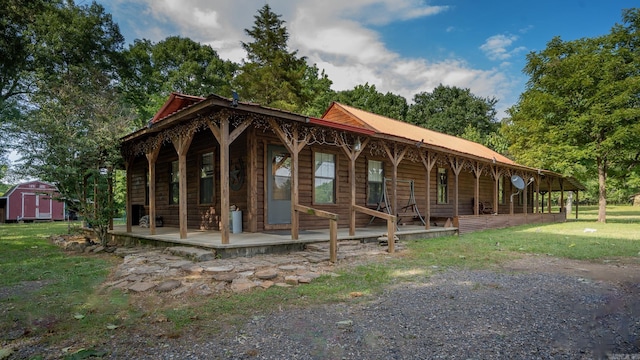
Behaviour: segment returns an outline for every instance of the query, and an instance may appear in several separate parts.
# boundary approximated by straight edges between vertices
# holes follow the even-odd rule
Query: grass
[[[117,262],[116,258],[78,255],[69,255],[46,239],[49,235],[67,233],[67,223],[57,223],[7,224],[0,225],[0,274],[0,319],[0,328],[17,333],[22,332],[37,336],[45,335],[50,338],[57,339],[72,334],[79,334],[95,332],[104,333],[107,324],[119,321],[114,315],[127,308],[126,295],[118,292],[99,294],[96,290]]]
[[[612,258],[627,258],[637,262],[640,257],[640,209],[627,206],[608,207],[607,224],[596,223],[597,208],[580,207],[580,219],[558,224],[533,225],[477,232],[458,236],[406,242],[407,251],[391,256],[378,257],[375,261],[336,269],[337,276],[323,276],[306,285],[289,288],[273,287],[265,291],[258,290],[240,294],[228,294],[211,297],[196,296],[178,301],[168,300],[153,294],[132,297],[119,291],[102,292],[98,287],[119,260],[106,257],[68,255],[45,240],[49,234],[66,232],[66,225],[59,223],[0,225],[0,274],[0,290],[35,280],[43,281],[43,285],[35,292],[15,295],[0,301],[0,328],[11,329],[18,324],[29,327],[30,332],[51,334],[53,339],[84,339],[84,343],[99,343],[101,339],[116,334],[123,336],[152,327],[163,327],[166,337],[179,337],[186,333],[190,336],[211,336],[243,325],[248,318],[280,309],[330,303],[366,301],[390,286],[405,282],[426,282],[434,272],[451,267],[486,268],[528,254],[547,254],[559,257],[594,261]],[[157,318],[167,319],[159,325]]]

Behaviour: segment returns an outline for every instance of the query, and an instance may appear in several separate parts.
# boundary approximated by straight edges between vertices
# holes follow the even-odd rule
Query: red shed
[[[0,222],[8,222],[24,220],[26,221],[41,220],[64,220],[65,208],[65,203],[54,199],[59,194],[57,189],[54,185],[40,181],[31,181],[11,187],[0,199]]]

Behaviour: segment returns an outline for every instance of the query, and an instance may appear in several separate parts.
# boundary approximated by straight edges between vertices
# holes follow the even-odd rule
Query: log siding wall
[[[349,227],[350,190],[349,179],[349,160],[339,147],[324,145],[305,146],[299,155],[299,188],[300,204],[338,214],[338,227]],[[201,130],[195,134],[187,155],[187,196],[188,210],[187,225],[189,229],[219,230],[220,212],[220,154],[218,142],[209,130]],[[266,224],[266,192],[267,146],[271,144],[282,144],[275,134],[259,130],[252,132],[247,129],[229,146],[231,166],[242,161],[244,174],[244,182],[239,190],[230,190],[230,203],[243,211],[243,230],[248,231],[248,199],[251,195],[249,173],[250,156],[255,156],[256,168],[251,171],[256,176],[257,191],[252,192],[256,198],[256,231],[264,231],[270,227]],[[156,203],[157,215],[162,217],[165,226],[179,227],[178,205],[169,205],[169,189],[170,163],[178,158],[172,143],[163,143],[156,164]],[[455,174],[448,165],[439,164],[433,167],[430,176],[431,217],[453,217],[454,209]],[[336,154],[336,204],[313,204],[313,151]],[[419,210],[423,217],[427,213],[426,202],[426,173],[422,163],[411,161],[405,158],[398,167],[398,180],[414,180],[415,199]],[[390,159],[383,156],[371,156],[366,148],[356,161],[356,204],[366,207],[368,160],[382,161],[386,178],[390,178],[392,167]],[[215,162],[214,187],[215,199],[213,204],[199,205],[199,159],[201,154],[213,151]],[[145,214],[149,213],[145,198],[148,164],[145,155],[135,157],[131,168],[131,205],[145,207]],[[475,176],[464,168],[459,174],[458,209],[460,216],[474,215]],[[436,204],[438,167],[446,167],[448,171],[448,204]],[[480,179],[480,201],[494,201],[494,179],[484,172]],[[304,214],[300,214],[300,230],[326,228],[326,220]],[[409,184],[398,182],[398,207],[407,205],[410,195]],[[507,202],[503,205],[493,204],[500,214],[509,214],[509,195],[513,192],[509,182],[505,181]],[[356,213],[356,223],[358,227],[366,226],[371,219],[368,215]],[[249,135],[253,133],[257,138],[257,150],[254,155],[249,152]],[[533,212],[533,189],[528,190],[528,212]],[[514,213],[522,213],[522,207],[515,198]],[[374,224],[383,224],[382,220],[375,220]],[[405,223],[411,223],[411,219],[405,219]],[[276,228],[288,228],[288,226],[280,226]],[[392,196],[390,187],[387,193]]]

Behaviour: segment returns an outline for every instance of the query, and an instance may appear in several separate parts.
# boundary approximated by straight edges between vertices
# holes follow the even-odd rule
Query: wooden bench
[[[479,201],[478,206],[479,214],[492,214],[494,213],[493,206],[491,201]],[[475,214],[475,199],[472,199],[472,210]]]
[[[483,214],[490,214],[494,213],[492,203],[488,201],[483,201],[485,202],[479,202],[479,212]]]

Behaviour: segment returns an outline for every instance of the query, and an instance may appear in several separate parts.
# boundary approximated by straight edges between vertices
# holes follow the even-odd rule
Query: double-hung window
[[[438,174],[437,180],[438,178],[437,189],[437,204],[448,204],[448,173],[446,168],[437,168]]]
[[[384,169],[382,161],[374,160],[368,160],[368,175],[367,179],[368,183],[367,204],[372,205],[378,204],[382,199],[383,186],[384,178]]]
[[[179,204],[179,163],[176,159],[176,161],[171,161],[170,169],[169,204]]]
[[[214,152],[202,153],[200,157],[199,186],[199,204],[214,204]]]
[[[314,203],[319,204],[335,204],[336,172],[336,159],[334,154],[315,152],[314,155]]]

